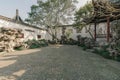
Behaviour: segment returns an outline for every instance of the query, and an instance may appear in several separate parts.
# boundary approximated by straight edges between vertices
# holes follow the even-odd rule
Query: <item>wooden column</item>
[[[65,29],[67,28],[63,27],[62,28],[62,36],[65,36]]]
[[[107,42],[111,41],[110,40],[110,19],[111,18],[107,17]]]
[[[95,21],[94,26],[94,38],[96,42],[96,27],[97,25]]]

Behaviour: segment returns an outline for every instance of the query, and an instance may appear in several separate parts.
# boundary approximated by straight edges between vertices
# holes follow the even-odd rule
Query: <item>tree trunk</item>
[[[90,31],[91,30],[87,30],[87,26],[85,26],[85,28],[88,32],[90,35],[93,40],[94,38],[94,37]],[[89,26],[91,26],[90,24]]]
[[[57,35],[56,36],[57,31],[54,33],[52,33],[48,30],[46,30],[52,38],[53,42],[54,40],[58,40]]]

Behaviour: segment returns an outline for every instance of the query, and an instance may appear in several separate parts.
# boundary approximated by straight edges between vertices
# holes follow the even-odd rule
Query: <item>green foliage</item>
[[[83,50],[87,50],[88,49],[85,45],[83,46],[82,47]]]
[[[46,1],[42,0],[39,0],[37,4],[38,5],[35,5],[31,6],[31,12],[29,12],[29,17],[25,20],[29,23],[35,24],[37,25],[41,25],[46,27],[48,26],[53,28],[53,26],[60,25],[64,23],[66,23],[70,21],[74,11],[76,7],[75,8],[75,4],[77,0],[44,0]]]
[[[108,59],[111,59],[110,53],[107,51],[102,50],[100,53],[102,54],[100,55]]]
[[[120,55],[118,55],[116,60],[120,62]]]
[[[75,16],[75,18],[74,22],[75,20],[74,26],[78,28],[80,28],[78,27],[82,28],[87,24],[83,22],[83,19],[87,17],[91,17],[92,16],[93,8],[92,2],[89,2],[82,7],[80,7],[80,8],[77,12],[76,10]],[[81,28],[81,30],[82,30],[82,29]]]
[[[103,49],[94,49],[93,53],[99,54],[100,55],[104,57],[104,58],[111,59],[113,57],[111,57],[109,52],[105,49],[101,48]]]
[[[14,50],[18,50],[18,51],[26,49],[22,46],[18,46],[20,47],[15,47]]]
[[[87,50],[89,48],[83,43],[78,43],[78,46],[82,47],[83,50]]]
[[[48,46],[48,45],[47,41],[43,39],[44,40],[29,40],[26,42],[25,42],[29,47],[29,49],[31,49],[43,47]]]

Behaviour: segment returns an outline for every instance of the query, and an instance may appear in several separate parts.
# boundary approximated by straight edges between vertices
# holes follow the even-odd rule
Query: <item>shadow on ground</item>
[[[25,53],[24,51],[19,51],[21,52],[18,51],[12,54],[11,52],[11,54],[0,57],[0,80],[42,80],[46,79],[46,77],[47,75],[45,74],[51,74],[51,72],[47,73],[49,72],[46,70],[50,70],[50,69],[53,65],[50,64],[53,63],[53,60],[49,58],[53,58],[51,56],[51,50],[58,49],[62,47],[63,46],[52,46],[50,47],[51,48],[47,47],[43,49],[40,49],[28,51],[26,49]],[[53,53],[55,52],[53,51],[52,51]],[[53,57],[54,59],[56,58],[54,57]]]

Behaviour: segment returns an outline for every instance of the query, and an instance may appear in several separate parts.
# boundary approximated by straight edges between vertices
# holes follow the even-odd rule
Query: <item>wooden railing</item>
[[[99,38],[106,38],[107,36],[107,34],[97,34],[96,37]],[[110,39],[112,37],[111,33],[110,35]]]

